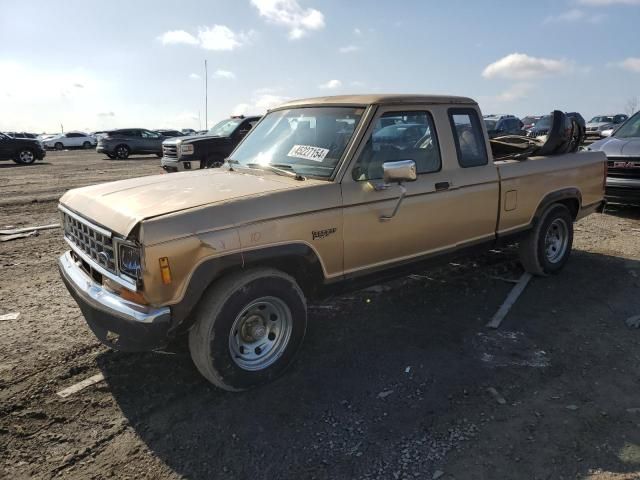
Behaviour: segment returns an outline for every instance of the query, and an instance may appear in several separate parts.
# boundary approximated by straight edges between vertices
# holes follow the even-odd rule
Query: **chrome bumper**
[[[162,157],[161,161],[161,165],[164,170],[170,172],[174,172],[196,170],[200,169],[200,160],[195,159],[193,160],[179,160],[176,158]]]
[[[110,347],[121,350],[143,351],[161,348],[167,344],[169,340],[168,333],[171,322],[171,312],[169,307],[154,308],[122,299],[119,295],[112,293],[96,282],[76,263],[70,252],[65,252],[59,259],[58,266],[63,280],[69,291],[78,304],[86,320],[92,330],[101,341]]]

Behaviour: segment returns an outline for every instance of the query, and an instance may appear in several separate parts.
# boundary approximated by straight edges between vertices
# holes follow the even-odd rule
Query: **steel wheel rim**
[[[24,163],[32,163],[34,160],[34,154],[30,151],[26,150],[28,151],[21,151],[19,155],[20,161]]]
[[[279,359],[285,351],[291,337],[293,326],[293,321],[290,309],[281,299],[274,297],[262,297],[253,301],[243,309],[235,319],[229,334],[229,349],[233,360],[236,365],[244,370],[257,371],[266,369]]]
[[[551,263],[557,263],[562,259],[567,249],[568,243],[568,232],[569,230],[566,222],[562,218],[557,218],[552,221],[547,230],[545,237],[545,253],[547,260]]]

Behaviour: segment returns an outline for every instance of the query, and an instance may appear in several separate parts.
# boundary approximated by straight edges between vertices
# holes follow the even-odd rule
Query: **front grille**
[[[598,128],[596,127],[588,127],[586,130],[586,131],[591,132],[597,132],[598,130]]]
[[[538,130],[536,131],[532,131],[528,132],[528,136],[531,137],[538,137],[543,136],[548,134],[548,130]]]
[[[608,157],[607,167],[607,174],[609,177],[628,178],[640,179],[640,157]]]
[[[115,274],[116,272],[113,242],[111,237],[98,231],[89,224],[82,221],[74,217],[63,211],[63,225],[65,238],[77,247],[98,265],[111,273]]]
[[[175,145],[164,145],[162,146],[163,150],[163,156],[167,158],[176,158],[178,157],[177,152],[177,146]]]

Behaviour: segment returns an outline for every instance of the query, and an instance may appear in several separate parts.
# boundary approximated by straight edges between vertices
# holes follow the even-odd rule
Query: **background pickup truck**
[[[573,237],[573,222],[603,206],[605,155],[599,151],[526,158],[519,154],[495,162],[479,108],[472,99],[442,96],[371,95],[320,98],[290,102],[269,112],[235,150],[223,168],[134,179],[70,190],[60,200],[65,237],[71,249],[59,258],[61,276],[99,340],[119,350],[160,349],[182,332],[188,332],[190,349],[195,365],[208,380],[226,390],[242,390],[274,379],[290,364],[303,339],[307,323],[307,299],[380,281],[471,250],[519,241],[523,267],[536,275],[556,274],[569,258]],[[550,136],[554,152],[564,143]],[[565,118],[558,112],[563,125],[550,131],[564,131]]]
[[[169,173],[173,172],[205,168],[218,167],[222,165],[227,157],[260,119],[259,116],[246,117],[242,116],[234,116],[218,123],[203,135],[192,135],[168,139],[163,142],[163,154],[161,162],[162,168]]]

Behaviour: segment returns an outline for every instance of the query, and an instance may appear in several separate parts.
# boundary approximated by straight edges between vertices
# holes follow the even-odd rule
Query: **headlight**
[[[194,152],[194,145],[192,144],[187,144],[185,145],[181,145],[180,150],[181,154],[184,155],[192,155]]]
[[[134,245],[118,242],[118,269],[120,274],[136,280],[141,280],[141,255],[140,248]]]

